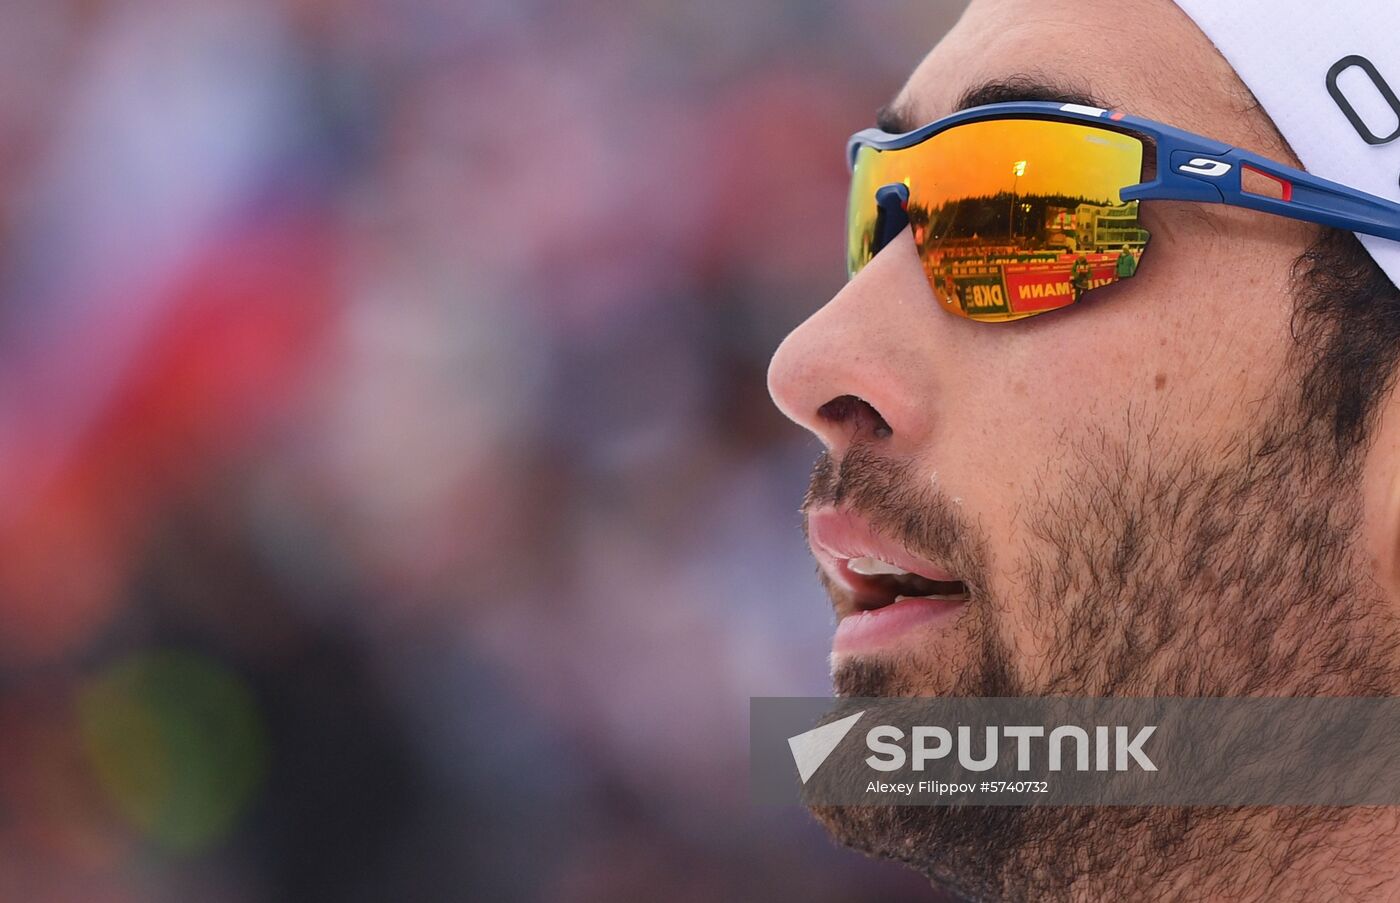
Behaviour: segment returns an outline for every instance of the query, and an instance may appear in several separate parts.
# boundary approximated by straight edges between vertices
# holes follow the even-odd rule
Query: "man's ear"
[[[1369,557],[1374,578],[1400,612],[1400,393],[1392,388],[1378,411],[1374,431],[1374,441],[1366,453],[1362,484],[1364,550]]]

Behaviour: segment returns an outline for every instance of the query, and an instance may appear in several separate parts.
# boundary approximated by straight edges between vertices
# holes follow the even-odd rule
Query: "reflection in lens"
[[[1047,120],[997,120],[957,126],[910,148],[886,152],[863,147],[857,155],[848,220],[848,263],[852,274],[868,261],[875,241],[874,192],[882,185],[900,181],[909,187],[908,219],[931,286],[948,311],[983,322],[1012,320],[1067,306],[1090,290],[1134,275],[1149,236],[1138,222],[1138,201],[1121,202],[1119,191],[1141,181],[1142,143],[1135,137],[1094,127]]]

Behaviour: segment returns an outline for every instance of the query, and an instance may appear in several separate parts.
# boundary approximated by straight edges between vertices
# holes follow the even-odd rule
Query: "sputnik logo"
[[[841,719],[789,738],[788,742],[798,769],[799,775],[803,784],[815,773],[863,715],[864,710]]]

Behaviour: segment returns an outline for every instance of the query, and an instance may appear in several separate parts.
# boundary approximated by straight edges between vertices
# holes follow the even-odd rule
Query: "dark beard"
[[[1295,407],[1248,434],[1209,448],[1163,448],[1164,428],[1091,437],[1068,451],[1067,491],[1052,498],[1034,494],[1024,501],[1022,527],[1036,551],[1014,563],[1012,584],[1026,589],[1013,600],[999,599],[988,584],[988,537],[904,464],[879,457],[870,445],[853,446],[842,462],[818,461],[806,504],[845,504],[923,556],[951,561],[973,592],[960,629],[968,630],[968,653],[957,669],[907,653],[902,658],[846,661],[832,675],[839,695],[1312,696],[1383,696],[1397,694],[1400,627],[1364,571],[1354,544],[1361,513],[1356,459],[1338,460]],[[1094,899],[1137,898],[1173,885],[1189,869],[1191,892],[1256,893],[1278,875],[1238,865],[1245,839],[1257,839],[1260,826],[1297,852],[1344,818],[1342,809],[820,807],[813,812],[841,842],[868,854],[906,862],[946,889],[973,899],[1061,899],[1073,889]],[[1032,670],[1012,656],[995,624],[1010,602],[1026,607],[1048,657]]]

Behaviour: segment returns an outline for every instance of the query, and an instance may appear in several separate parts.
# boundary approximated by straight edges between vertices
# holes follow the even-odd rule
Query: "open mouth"
[[[934,579],[906,570],[896,564],[871,556],[861,556],[847,559],[837,559],[838,566],[849,574],[849,583],[855,591],[855,608],[860,611],[876,610],[908,599],[925,599],[956,602],[966,601],[969,597],[968,588],[963,581],[955,579]]]
[[[869,520],[852,511],[825,506],[806,511],[806,527],[810,546],[826,580],[837,620],[832,649],[834,656],[880,655],[915,636],[925,643],[930,640],[930,630],[948,634],[971,597],[969,584],[934,559],[921,557],[899,539],[875,528]]]

